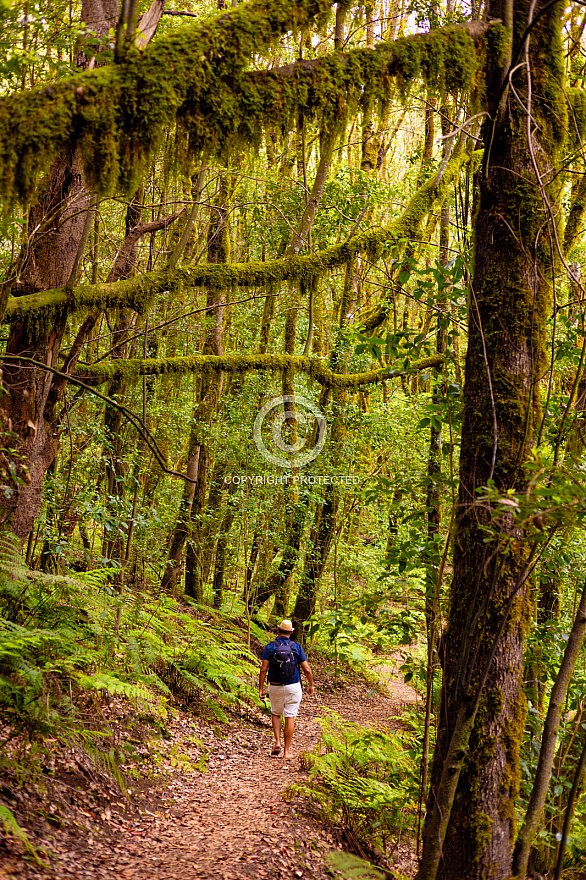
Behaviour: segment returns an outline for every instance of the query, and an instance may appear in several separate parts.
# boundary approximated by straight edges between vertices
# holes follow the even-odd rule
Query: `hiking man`
[[[265,679],[268,671],[269,691],[275,744],[271,754],[278,757],[281,749],[281,716],[285,716],[283,759],[290,758],[290,746],[293,735],[295,719],[298,713],[302,695],[300,668],[304,671],[308,681],[308,694],[312,695],[314,691],[313,675],[303,649],[300,644],[291,640],[294,627],[290,620],[285,619],[277,627],[278,634],[275,640],[266,645],[262,653],[259,680],[259,696],[263,700]]]

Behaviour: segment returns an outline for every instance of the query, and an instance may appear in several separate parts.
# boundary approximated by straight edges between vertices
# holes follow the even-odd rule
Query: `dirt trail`
[[[422,702],[421,698],[415,690],[409,684],[405,684],[401,673],[400,668],[404,661],[404,654],[398,651],[388,657],[388,662],[377,667],[376,671],[378,679],[383,690],[389,697],[392,701],[400,706]]]
[[[154,787],[140,802],[140,812],[131,817],[121,811],[106,813],[106,820],[99,829],[68,829],[47,841],[56,858],[51,871],[35,871],[15,863],[0,871],[0,877],[33,877],[45,880],[124,878],[131,880],[192,880],[237,880],[241,878],[323,880],[331,876],[324,867],[324,854],[338,845],[330,831],[283,800],[282,793],[293,782],[307,778],[297,757],[289,761],[271,757],[272,736],[268,719],[263,727],[234,723],[217,732],[196,724],[187,715],[180,715],[174,725],[173,736],[183,760],[196,763],[204,745],[209,754],[206,772],[191,769],[173,773],[163,789]],[[370,725],[392,725],[405,700],[404,684],[390,680],[387,697],[362,684],[304,697],[293,743],[294,756],[314,748],[320,737],[319,717],[325,709],[332,709],[347,720]],[[414,864],[407,853],[399,869],[409,875]]]
[[[321,865],[323,852],[333,845],[333,840],[301,816],[282,799],[281,792],[300,775],[298,760],[288,762],[269,756],[272,740],[269,730],[234,729],[214,746],[208,762],[207,774],[177,775],[167,788],[168,798],[157,817],[143,816],[136,828],[134,841],[104,853],[102,865],[111,875],[142,880],[156,876],[160,880],[174,880],[179,877],[225,880],[253,877],[276,878],[288,876],[325,878]],[[296,752],[314,747],[319,738],[319,728],[306,702],[295,736]]]

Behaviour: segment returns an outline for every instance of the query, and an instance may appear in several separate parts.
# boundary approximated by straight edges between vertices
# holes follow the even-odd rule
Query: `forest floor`
[[[69,808],[64,804],[63,785],[73,788],[83,769],[71,756],[68,783],[64,777],[62,756],[52,774],[61,780],[51,802],[44,787],[45,817],[34,827],[26,827],[32,841],[50,854],[44,867],[37,865],[13,838],[0,835],[0,877],[26,880],[103,880],[110,877],[125,880],[235,880],[239,878],[325,880],[333,875],[327,863],[328,851],[344,848],[335,829],[304,810],[300,799],[287,800],[283,797],[289,785],[308,779],[301,753],[313,750],[320,739],[320,717],[329,710],[365,727],[397,728],[406,704],[418,700],[414,691],[404,683],[393,664],[379,669],[382,693],[360,678],[332,686],[332,679],[318,687],[312,697],[304,695],[293,742],[294,760],[286,761],[270,756],[273,742],[269,718],[210,726],[189,714],[176,710],[156,757],[156,777],[137,783],[125,798],[112,785],[107,793],[99,779],[91,786],[85,805],[71,795]],[[407,841],[396,849],[392,866],[401,876],[413,876],[416,868],[412,844]],[[16,814],[20,821],[27,803],[24,798]],[[150,761],[153,746],[147,743]]]

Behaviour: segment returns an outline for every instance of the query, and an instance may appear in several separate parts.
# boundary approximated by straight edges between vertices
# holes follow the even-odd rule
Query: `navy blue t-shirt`
[[[286,643],[290,641],[289,637],[282,636],[278,636],[276,640],[267,644],[262,653],[261,660],[269,660],[268,683],[272,683],[273,661],[277,643]],[[291,648],[296,660],[296,668],[295,673],[292,679],[288,684],[299,683],[301,679],[299,669],[300,664],[307,660],[306,656],[300,644],[292,641]]]

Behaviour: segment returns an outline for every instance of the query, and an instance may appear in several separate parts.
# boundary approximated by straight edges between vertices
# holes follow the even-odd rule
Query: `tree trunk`
[[[319,581],[323,573],[334,535],[336,506],[335,489],[332,485],[327,485],[325,489],[324,499],[317,505],[303,572],[301,577],[299,589],[292,617],[299,639],[303,638],[303,625],[314,613]]]
[[[0,400],[0,412],[3,425],[17,435],[8,445],[17,448],[26,482],[22,485],[15,484],[10,498],[1,498],[2,521],[10,520],[12,530],[23,543],[31,530],[41,508],[41,493],[42,481],[58,450],[58,435],[54,409],[55,401],[49,401],[53,378],[51,373],[31,366],[5,362],[3,366],[3,383],[6,393]],[[46,289],[64,287],[70,279],[85,224],[85,214],[90,204],[90,195],[85,186],[78,153],[65,152],[52,164],[46,189],[40,200],[29,212],[28,226],[30,237],[25,245],[27,253],[16,292],[24,294]],[[65,317],[58,317],[50,327],[42,319],[36,324],[34,319],[16,321],[11,324],[6,351],[8,355],[20,355],[56,368],[66,323]]]
[[[222,497],[227,486],[224,481],[226,472],[226,463],[223,459],[217,461],[213,469],[210,484],[207,503],[208,517],[203,529],[203,569],[202,576],[204,584],[207,583],[216,552],[217,545],[222,536],[223,520],[218,521],[221,511]],[[228,496],[232,493],[235,484],[228,483]]]
[[[292,574],[299,555],[299,550],[304,529],[308,505],[306,499],[300,499],[294,505],[290,517],[286,517],[286,521],[290,522],[283,545],[281,561],[276,571],[268,577],[263,587],[259,589],[254,596],[253,603],[255,609],[260,608],[269,598],[282,589]]]
[[[204,566],[203,527],[199,520],[204,509],[209,465],[209,451],[203,441],[202,429],[216,409],[222,390],[223,383],[222,374],[218,374],[211,378],[205,375],[201,379],[196,404],[193,411],[187,466],[191,482],[185,484],[175,527],[170,542],[168,559],[161,586],[165,590],[174,589],[181,573],[181,562],[185,540],[189,536],[186,554],[185,573],[186,593],[199,601],[203,601]],[[208,231],[208,260],[212,263],[225,263],[229,260],[230,242],[228,223],[228,204],[229,190],[227,173],[221,176],[218,191],[218,206],[214,208]],[[208,316],[214,319],[208,330],[203,348],[203,354],[223,355],[223,345],[225,290],[209,289],[207,295]]]
[[[471,287],[460,470],[460,489],[454,548],[454,570],[449,621],[445,641],[445,664],[440,725],[434,758],[419,880],[462,880],[497,880],[510,876],[514,828],[514,805],[519,783],[519,750],[525,719],[525,705],[521,690],[523,644],[528,622],[527,577],[531,551],[511,515],[493,516],[488,506],[477,503],[477,489],[493,481],[499,492],[525,492],[527,477],[524,469],[541,419],[538,384],[544,367],[544,337],[549,307],[551,262],[546,223],[549,219],[535,175],[534,161],[551,205],[557,205],[558,195],[552,166],[564,134],[565,107],[560,29],[561,7],[539,3],[531,9],[535,18],[543,11],[527,39],[532,81],[529,90],[525,68],[518,69],[514,86],[525,106],[507,93],[486,129],[484,167],[478,176],[474,230],[474,273]],[[528,25],[529,3],[517,2],[514,8],[514,49]],[[512,28],[512,9],[493,5],[488,10]],[[505,58],[504,68],[496,72],[488,94],[497,95],[509,64]],[[529,103],[532,116],[530,127],[524,111]]]
[[[161,584],[161,590],[173,593],[181,574],[181,565],[184,543],[188,533],[192,506],[197,479],[200,451],[199,436],[192,426],[186,470],[187,479],[184,484],[179,510],[174,531],[171,538],[167,563]]]
[[[31,531],[41,508],[41,490],[44,476],[55,457],[59,444],[58,420],[54,409],[64,391],[66,382],[54,382],[51,372],[31,366],[5,362],[3,366],[3,384],[7,392],[0,401],[0,426],[12,434],[9,445],[18,449],[17,479],[10,488],[11,496],[0,501],[0,522],[10,522],[11,529],[23,543]],[[90,226],[93,204],[92,195],[86,187],[78,149],[66,148],[54,161],[47,177],[47,183],[38,202],[29,210],[28,233],[23,244],[19,279],[15,286],[14,294],[73,286],[77,280]],[[66,324],[65,316],[56,316],[52,325],[45,319],[18,320],[11,324],[6,354],[26,356],[56,369]],[[105,37],[116,22],[118,14],[118,0],[81,0],[81,18],[99,39]],[[80,68],[94,67],[95,45],[87,51],[81,39],[76,52],[76,63]],[[72,370],[79,357],[83,340],[78,335],[72,352],[66,360],[66,369]],[[88,335],[96,321],[85,321],[82,327]]]
[[[233,496],[236,489],[236,484],[230,483],[228,489],[226,503],[226,508],[220,526],[216,552],[216,557],[213,581],[213,607],[220,609],[222,605],[225,579],[226,561],[227,563],[230,532],[237,510],[237,506],[232,496]]]
[[[189,525],[190,532],[187,545],[185,568],[185,594],[195,599],[198,603],[202,604],[204,599],[203,588],[203,564],[201,539],[201,515],[204,509],[209,468],[209,453],[207,445],[202,443],[199,449],[199,458],[197,475]]]
[[[562,661],[551,692],[547,715],[545,721],[539,758],[532,790],[524,821],[515,845],[513,872],[515,876],[525,880],[530,850],[533,843],[542,824],[544,808],[552,770],[559,726],[561,720],[566,694],[584,638],[586,630],[586,585],[582,592],[578,609],[567,642]]]

